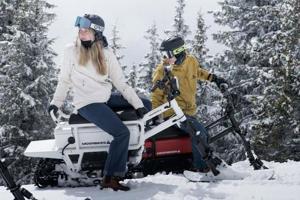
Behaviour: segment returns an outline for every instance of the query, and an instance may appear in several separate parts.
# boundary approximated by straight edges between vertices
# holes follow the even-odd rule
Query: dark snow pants
[[[197,140],[200,139],[204,142],[207,143],[208,143],[208,133],[206,129],[203,124],[198,121],[195,117],[186,115],[187,120],[189,120],[192,125],[196,130],[197,134],[196,136],[191,136],[192,144],[193,162],[193,167],[197,169],[202,169],[207,168],[206,162],[204,161],[200,152],[199,152]],[[183,126],[179,128],[188,133],[190,131],[185,127]],[[197,138],[198,137],[200,138]]]

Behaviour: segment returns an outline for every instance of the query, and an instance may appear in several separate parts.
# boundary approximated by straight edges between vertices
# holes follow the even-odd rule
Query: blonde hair
[[[87,49],[83,47],[80,43],[80,39],[78,37],[76,45],[78,47],[79,51],[79,64],[83,66],[84,66],[91,60],[93,64],[94,64],[98,73],[102,75],[106,75],[107,73],[107,67],[103,51],[103,45],[101,41],[96,41],[92,44],[91,48]]]

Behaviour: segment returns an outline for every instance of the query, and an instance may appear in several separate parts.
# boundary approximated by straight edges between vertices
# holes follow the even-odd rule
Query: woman
[[[58,85],[52,101],[48,111],[52,111],[57,112],[58,108],[62,105],[68,90],[71,86],[74,91],[74,98],[73,103],[79,114],[108,133],[113,136],[113,141],[111,142],[103,173],[104,177],[100,187],[104,188],[111,188],[115,190],[121,190],[126,191],[131,188],[118,183],[125,174],[129,140],[129,130],[111,109],[107,104],[111,94],[112,84],[136,110],[139,117],[143,117],[147,110],[140,99],[132,88],[126,84],[122,71],[115,56],[107,46],[106,38],[102,35],[104,28],[104,22],[102,18],[96,15],[91,15],[87,14],[82,17],[77,17],[75,26],[79,28],[78,37],[76,44],[68,46],[65,51],[63,64],[60,72]]]

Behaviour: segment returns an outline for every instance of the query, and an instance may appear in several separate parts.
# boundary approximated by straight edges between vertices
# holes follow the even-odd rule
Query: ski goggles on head
[[[94,24],[87,18],[78,16],[76,19],[75,23],[75,27],[84,28],[91,28],[97,31],[103,32],[104,31],[104,27],[102,26],[96,25],[98,24]]]
[[[163,57],[170,58],[174,57],[184,51],[185,51],[185,47],[184,45],[182,46],[177,48],[171,51],[162,51],[162,53]]]

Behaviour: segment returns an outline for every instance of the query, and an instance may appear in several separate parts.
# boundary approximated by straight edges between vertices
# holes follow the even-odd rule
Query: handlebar
[[[239,133],[237,134],[242,134],[242,132],[239,126],[239,122],[236,119],[234,115],[235,113],[236,101],[236,97],[234,93],[230,92],[228,88],[228,84],[221,84],[220,86],[220,90],[223,94],[224,98],[227,100],[227,104],[225,108],[225,112],[229,118],[232,124],[232,126],[235,132]]]
[[[168,100],[170,101],[176,97],[180,95],[178,79],[171,74],[171,67],[169,66],[165,66],[164,69],[164,76],[161,80],[157,80],[153,87],[151,88],[151,92],[155,91],[158,88],[162,90],[164,89],[166,92],[168,96]]]
[[[151,87],[151,92],[154,92],[157,88],[162,89],[163,89],[165,84],[162,80],[160,80],[156,81],[156,82],[152,88]]]
[[[66,119],[70,117],[70,115],[67,115],[60,110],[57,111],[57,116],[55,115],[53,109],[50,113],[50,115],[53,121],[57,124],[61,121],[61,118],[66,118]]]
[[[222,83],[219,88],[221,92],[223,95],[223,96],[227,101],[227,109],[233,110],[235,106],[236,95],[233,93],[229,91],[229,87],[228,84],[224,83]]]

